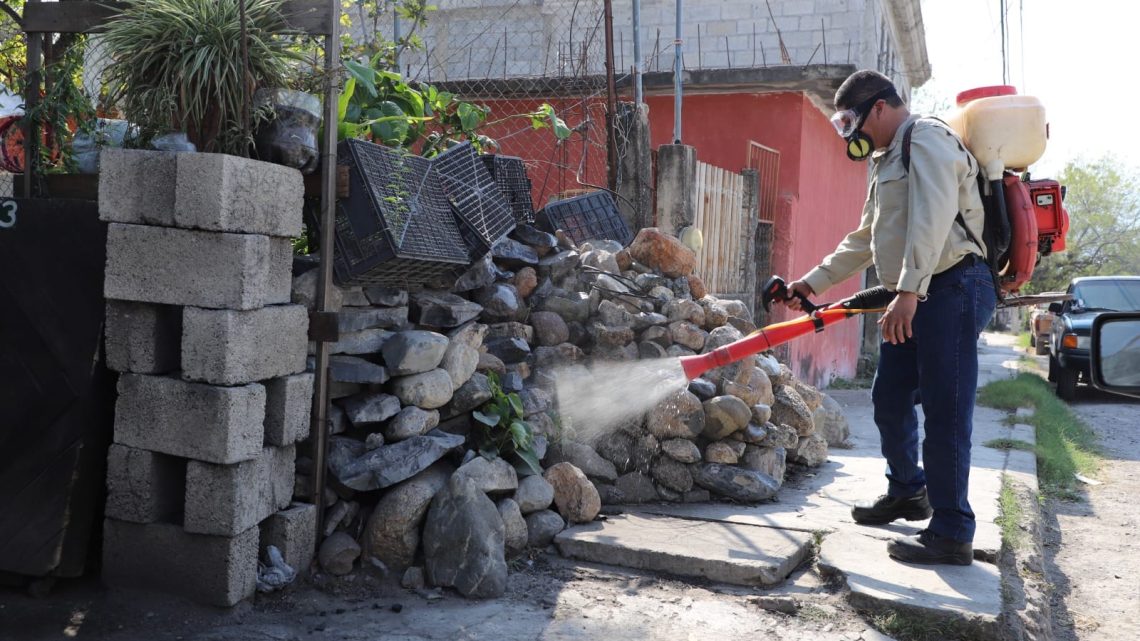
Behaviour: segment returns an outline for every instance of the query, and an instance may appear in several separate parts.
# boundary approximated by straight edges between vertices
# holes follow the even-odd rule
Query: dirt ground
[[[358,573],[350,580],[313,584],[281,594],[260,596],[231,610],[218,610],[167,597],[132,591],[105,591],[90,581],[61,583],[48,598],[36,599],[15,591],[0,591],[0,641],[21,641],[76,638],[118,641],[196,640],[203,641],[397,640],[401,641],[518,640],[638,640],[777,639],[791,641],[876,641],[882,639],[811,571],[801,571],[790,584],[773,593],[628,573],[614,568],[568,562],[550,554],[519,561],[510,576],[508,594],[492,601],[469,601],[450,591],[410,592],[381,577]],[[797,605],[795,615],[772,610]]]
[[[1140,510],[1136,507],[1140,493],[1140,400],[1110,394],[1082,386],[1072,407],[1100,438],[1105,462],[1095,477],[1100,485],[1084,485],[1083,501],[1049,500],[1045,507],[1045,546],[1048,576],[1054,588],[1051,603],[1055,636],[1058,641],[1131,641],[1140,638]]]

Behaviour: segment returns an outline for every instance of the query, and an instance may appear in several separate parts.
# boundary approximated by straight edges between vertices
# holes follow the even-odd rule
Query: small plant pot
[[[321,122],[320,101],[313,95],[293,90],[279,89],[266,90],[262,89],[255,96],[255,104],[259,110],[270,110],[269,119],[261,122],[255,134],[256,156],[262,160],[295,168],[306,174],[314,173],[319,163],[319,153],[317,143],[317,133]]]

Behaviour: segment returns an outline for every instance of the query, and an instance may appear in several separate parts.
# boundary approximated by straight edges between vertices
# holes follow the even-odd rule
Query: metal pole
[[[38,147],[40,131],[39,123],[29,116],[38,104],[41,75],[42,56],[44,37],[42,33],[27,33],[26,54],[26,66],[25,111],[22,121],[24,140],[23,194],[25,198],[32,198],[33,180],[39,152]]]
[[[329,292],[332,288],[335,216],[336,206],[336,164],[337,100],[339,85],[335,72],[338,68],[340,54],[338,28],[340,9],[340,0],[329,0],[329,25],[325,40],[324,133],[321,143],[321,201],[320,276],[317,285],[317,309],[323,313],[331,312]],[[320,541],[320,533],[324,519],[324,496],[327,453],[329,386],[328,374],[329,343],[318,340],[316,346],[314,403],[312,411],[313,465],[313,502],[317,510],[317,541]]]
[[[634,73],[634,91],[635,105],[641,105],[643,102],[643,84],[642,80],[643,68],[643,63],[641,47],[641,23],[640,8],[641,0],[632,0],[633,4],[633,23],[632,27],[633,31],[633,47],[635,60]]]
[[[616,138],[617,98],[614,62],[614,48],[612,0],[604,0],[604,14],[607,90],[607,144],[608,186],[611,191],[616,191],[617,185],[618,163]]]
[[[682,36],[682,8],[683,0],[676,0],[675,38],[674,81],[674,144],[681,144],[682,136],[682,48],[683,43]]]
[[[392,6],[393,10],[393,41],[395,49],[394,65],[396,72],[400,72],[401,60],[401,49],[399,45],[399,40],[401,36],[401,26],[399,14],[397,10],[398,3],[397,0],[393,0]]]

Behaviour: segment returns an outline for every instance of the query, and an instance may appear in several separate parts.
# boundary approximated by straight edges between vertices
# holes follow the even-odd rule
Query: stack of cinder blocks
[[[151,588],[177,593],[201,602],[230,606],[254,593],[259,553],[272,543],[283,551],[286,561],[303,572],[312,560],[316,512],[312,505],[292,504],[296,442],[307,437],[314,379],[306,370],[308,317],[304,306],[290,304],[292,250],[289,238],[301,234],[303,183],[294,169],[220,154],[179,154],[131,150],[107,150],[101,158],[99,205],[101,218],[109,222],[105,290],[107,300],[106,351],[108,365],[120,373],[113,442],[108,459],[108,488],[103,556],[103,579],[110,585]]]

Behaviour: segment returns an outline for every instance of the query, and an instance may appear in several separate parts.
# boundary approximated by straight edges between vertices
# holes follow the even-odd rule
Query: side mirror
[[[1055,314],[1062,314],[1062,303],[1057,302],[1053,302],[1048,305],[1048,312]]]
[[[1094,319],[1091,330],[1090,351],[1090,367],[1092,383],[1098,389],[1140,398],[1140,313],[1129,312],[1125,313],[1104,313]]]

